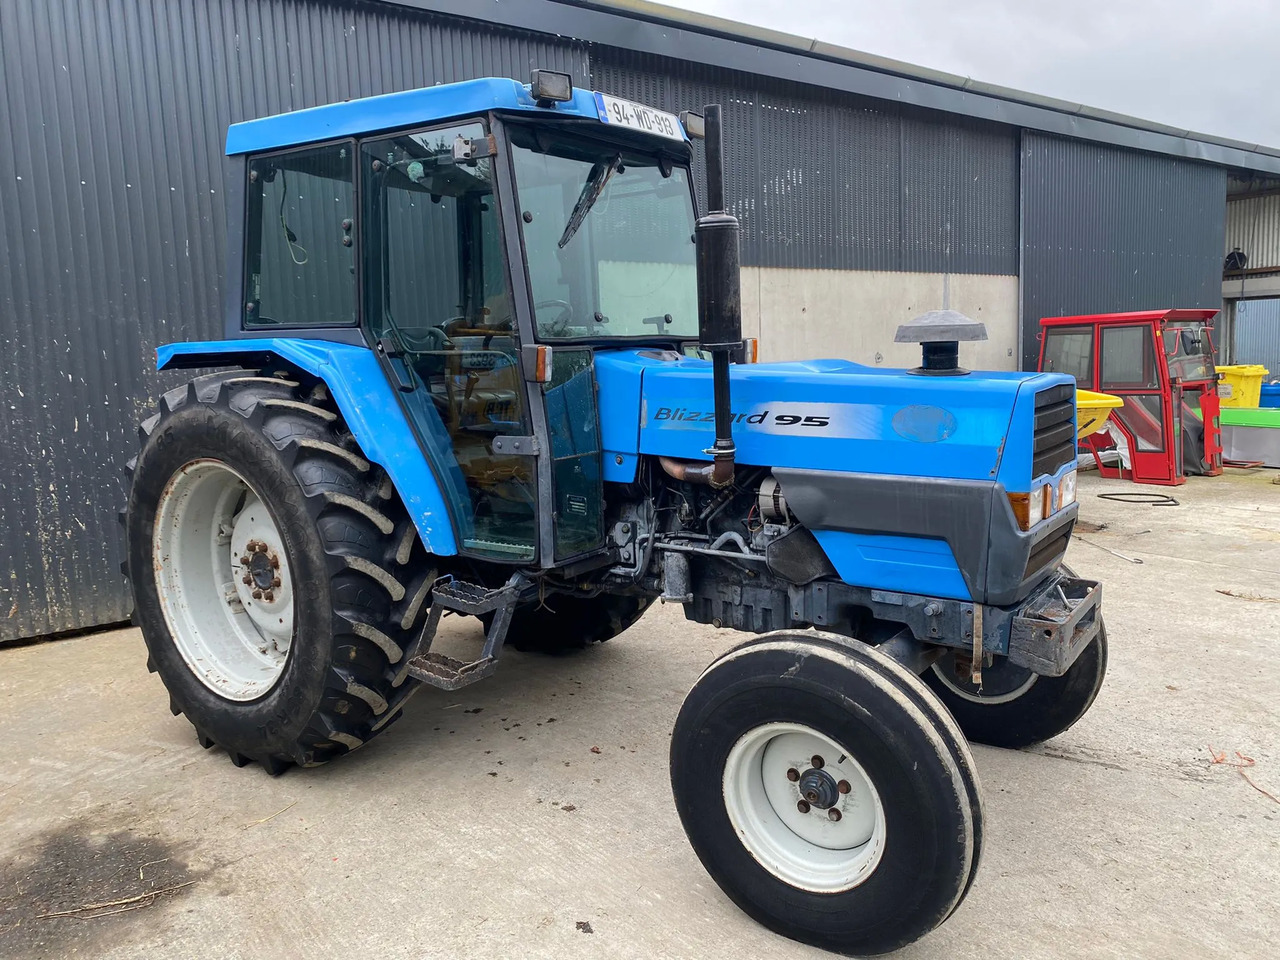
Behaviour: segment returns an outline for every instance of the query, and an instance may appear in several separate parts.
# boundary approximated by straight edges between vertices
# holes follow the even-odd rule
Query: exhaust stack
[[[739,238],[740,228],[738,220],[725,210],[722,116],[720,104],[705,107],[705,148],[708,212],[699,218],[696,227],[696,260],[700,346],[712,354],[715,436],[714,446],[706,452],[713,456],[713,464],[686,470],[685,478],[723,488],[733,484],[736,448],[733,441],[729,367],[731,354],[742,347]]]

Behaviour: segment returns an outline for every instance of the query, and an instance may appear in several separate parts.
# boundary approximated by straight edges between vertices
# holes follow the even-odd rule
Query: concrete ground
[[[341,763],[271,779],[258,768],[234,769],[222,750],[201,751],[186,720],[170,716],[161,682],[145,671],[142,641],[133,629],[0,651],[0,724],[7,758],[0,766],[0,957],[417,958],[818,957],[821,953],[776,937],[739,913],[709,880],[685,840],[669,796],[667,738],[682,698],[702,667],[738,637],[684,621],[677,609],[656,609],[623,638],[574,657],[551,659],[509,653],[495,677],[458,693],[423,692],[388,734]],[[1072,543],[1069,560],[1081,573],[1103,580],[1111,648],[1110,675],[1092,711],[1067,734],[1027,752],[974,748],[985,791],[987,834],[981,869],[967,901],[943,927],[898,955],[904,958],[1254,958],[1280,954],[1280,584],[1280,490],[1273,471],[1234,471],[1173,490],[1178,508],[1131,505],[1097,499],[1102,490],[1153,490],[1083,477],[1081,518],[1106,527]],[[39,917],[95,903],[109,905],[71,917]]]

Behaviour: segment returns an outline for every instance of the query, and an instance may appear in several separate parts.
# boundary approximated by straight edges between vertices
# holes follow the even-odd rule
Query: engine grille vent
[[[1052,475],[1062,466],[1077,459],[1074,419],[1074,388],[1067,383],[1038,392],[1035,399],[1033,455],[1031,475],[1033,479],[1043,475]]]

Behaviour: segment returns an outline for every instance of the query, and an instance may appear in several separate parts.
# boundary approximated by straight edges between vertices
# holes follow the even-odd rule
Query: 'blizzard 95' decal
[[[747,411],[733,411],[733,426],[768,434],[836,436],[841,437],[871,437],[876,435],[875,426],[880,415],[880,408],[873,405],[792,402],[787,403],[759,405]],[[653,410],[650,420],[652,427],[696,429],[714,424],[714,413],[712,409],[662,405]]]

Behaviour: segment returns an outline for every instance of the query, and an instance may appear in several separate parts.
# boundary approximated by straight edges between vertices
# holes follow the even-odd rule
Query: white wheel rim
[[[998,667],[984,668],[983,673],[984,684],[981,688],[956,677],[949,655],[931,665],[933,672],[947,688],[966,701],[984,705],[997,705],[1011,702],[1023,696],[1037,682],[1038,674],[1030,673],[1024,680],[1015,675],[1007,678],[1001,674]]]
[[[741,737],[731,750],[724,767],[723,792],[728,817],[745,848],[772,875],[793,887],[817,893],[835,893],[856,887],[875,871],[885,847],[886,825],[884,809],[875,785],[849,751],[822,733],[802,724],[775,722],[756,727]],[[810,787],[811,804],[802,792],[802,786]],[[815,766],[814,758],[821,758],[822,767]],[[807,811],[801,809],[802,800],[808,805]]]
[[[153,537],[153,558],[159,602],[176,648],[198,681],[223,698],[242,702],[256,699],[271,691],[284,671],[294,631],[293,589],[284,541],[261,497],[241,475],[219,460],[203,459],[186,464],[171,477],[159,499]]]

